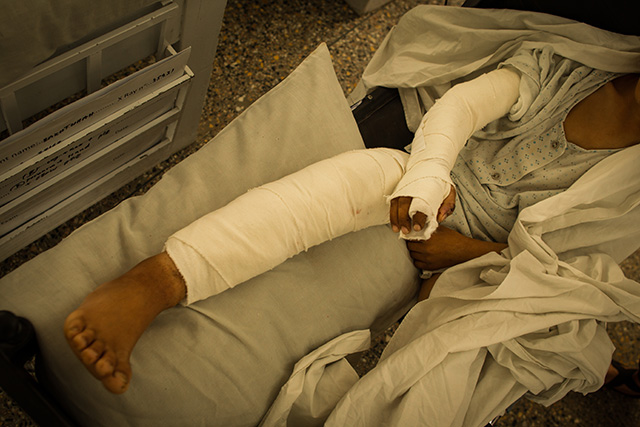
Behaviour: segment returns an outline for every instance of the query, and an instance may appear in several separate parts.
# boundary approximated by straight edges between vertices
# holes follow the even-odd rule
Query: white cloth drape
[[[523,211],[509,238],[509,248],[501,255],[493,253],[450,269],[441,276],[429,299],[417,305],[407,316],[394,336],[377,367],[351,389],[332,414],[330,425],[412,425],[421,420],[429,420],[425,425],[484,425],[528,390],[530,399],[549,405],[570,391],[589,393],[601,387],[613,350],[603,322],[627,320],[640,322],[640,284],[624,277],[617,264],[628,254],[629,242],[639,242],[640,198],[640,173],[636,167],[640,145],[608,158],[589,171],[569,190]],[[488,383],[493,390],[499,384],[501,392],[483,392]],[[610,255],[600,251],[610,247],[615,248]],[[600,238],[593,239],[595,227]],[[398,411],[404,405],[412,410]]]
[[[331,426],[413,425],[444,426],[482,426],[524,394],[544,404],[552,404],[571,390],[586,393],[600,388],[614,349],[602,322],[623,320],[640,321],[640,284],[625,278],[617,264],[636,249],[640,240],[640,145],[612,155],[592,168],[568,190],[522,211],[509,236],[509,248],[501,254],[492,253],[450,269],[440,277],[430,299],[419,303],[409,312],[385,351],[378,366],[353,385],[333,409],[325,424]],[[522,48],[541,49],[551,46],[555,53],[597,69],[618,73],[640,72],[640,37],[621,36],[561,18],[536,13],[421,6],[408,13],[386,39],[363,75],[364,87],[383,86],[400,87],[409,125],[415,130],[424,112],[452,81],[467,79],[493,68]],[[535,92],[535,86],[521,85],[521,95]],[[283,421],[266,425],[288,425]]]

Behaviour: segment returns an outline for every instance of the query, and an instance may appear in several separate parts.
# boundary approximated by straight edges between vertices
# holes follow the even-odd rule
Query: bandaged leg
[[[186,305],[222,292],[273,268],[291,257],[316,245],[351,232],[389,222],[389,209],[384,197],[392,192],[401,177],[408,156],[402,152],[386,149],[374,149],[348,152],[317,163],[284,178],[251,190],[224,207],[201,218],[173,235],[167,240],[165,249],[183,276],[187,287]]]

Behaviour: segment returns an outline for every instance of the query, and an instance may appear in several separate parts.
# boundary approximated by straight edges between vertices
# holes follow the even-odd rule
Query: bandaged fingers
[[[411,218],[409,211],[413,198],[404,196],[395,198],[390,201],[390,223],[394,232],[401,232],[407,235],[411,230],[420,231],[427,225],[428,217],[425,213],[417,211]],[[455,208],[456,191],[453,185],[451,185],[450,191],[438,210],[436,218],[438,222],[444,221],[448,216],[452,214]]]
[[[408,234],[412,228],[417,231],[420,231],[426,225],[427,219],[427,215],[421,212],[416,212],[412,218],[410,217],[409,212],[410,206],[413,199],[412,197],[398,197],[391,200],[390,205],[390,221],[393,231],[396,232],[402,231],[404,234]]]
[[[455,208],[456,194],[455,186],[451,185],[449,194],[444,200],[439,208],[437,216],[437,220],[439,223],[443,222],[446,218],[452,214]]]

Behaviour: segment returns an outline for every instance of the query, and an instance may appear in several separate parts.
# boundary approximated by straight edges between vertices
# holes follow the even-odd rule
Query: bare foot
[[[611,389],[628,396],[636,398],[640,397],[640,384],[639,371],[624,368],[621,364],[613,360],[612,362],[605,377],[604,386]]]
[[[157,315],[162,311],[179,303],[186,296],[186,288],[183,279],[169,256],[164,252],[142,262],[119,278],[101,285],[88,295],[78,309],[71,313],[67,318],[64,325],[64,334],[72,350],[94,377],[101,381],[106,388],[113,393],[122,393],[127,390],[132,374],[129,358],[136,343],[142,334]]]

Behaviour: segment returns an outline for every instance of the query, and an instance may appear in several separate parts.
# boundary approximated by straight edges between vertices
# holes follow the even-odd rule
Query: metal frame
[[[179,11],[179,5],[167,0],[161,8],[123,26],[39,65],[32,72],[0,89],[0,109],[9,133],[12,134],[23,129],[22,121],[35,112],[42,110],[62,99],[52,100],[45,98],[25,99],[19,95],[20,91],[37,82],[42,84],[54,74],[58,72],[68,70],[70,74],[75,74],[72,68],[80,62],[84,62],[85,78],[78,77],[69,79],[74,82],[85,82],[83,89],[90,93],[100,89],[102,80],[105,76],[102,57],[105,50],[144,31],[157,26],[159,31],[155,45],[155,54],[160,58],[167,43],[165,39],[167,21],[175,16]],[[71,85],[66,97],[76,92],[75,87]],[[142,59],[142,57],[131,61]]]

